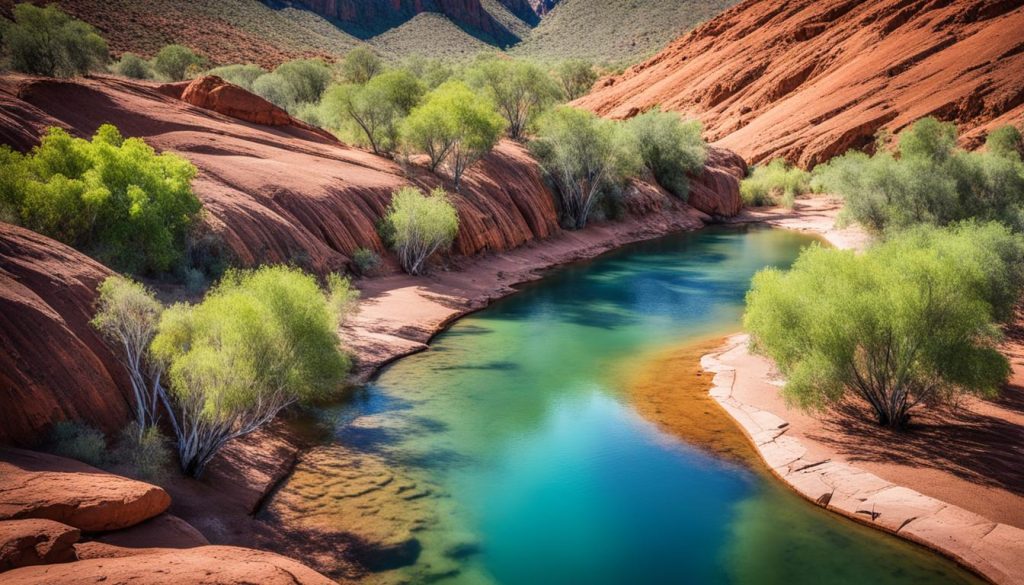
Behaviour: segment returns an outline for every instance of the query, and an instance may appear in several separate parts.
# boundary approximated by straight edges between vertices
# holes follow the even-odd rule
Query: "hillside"
[[[604,86],[577,103],[601,114],[621,118],[658,106],[702,119],[708,138],[754,162],[781,156],[808,168],[850,148],[870,147],[875,133],[882,129],[895,133],[925,115],[957,123],[965,146],[980,146],[987,129],[1005,123],[1024,123],[1024,0],[899,0],[749,0],[673,42],[658,55],[600,83]]]
[[[714,17],[735,4],[739,0],[689,0],[667,1],[615,0],[563,0],[550,8],[551,3],[537,2],[542,10],[548,10],[540,22],[521,43],[512,49],[513,54],[547,60],[571,58],[582,58],[608,64],[629,64],[648,56],[662,48],[673,39],[697,25]]]

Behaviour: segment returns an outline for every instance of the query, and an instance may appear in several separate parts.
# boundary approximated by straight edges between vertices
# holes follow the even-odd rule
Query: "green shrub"
[[[771,161],[766,165],[756,166],[748,177],[742,181],[740,187],[741,197],[745,205],[752,206],[781,205],[788,208],[793,208],[795,197],[810,192],[811,188],[811,177],[809,173],[787,163],[784,159],[779,158]]]
[[[465,76],[470,86],[491,99],[506,122],[506,128],[509,138],[517,140],[522,137],[528,124],[538,115],[557,100],[560,95],[559,89],[554,80],[540,67],[530,62],[493,57],[480,60],[466,71]]]
[[[357,84],[365,84],[377,75],[383,72],[384,68],[383,63],[378,56],[368,49],[364,47],[358,47],[347,54],[341,65],[342,76],[347,82]]]
[[[703,168],[707,152],[706,144],[701,136],[702,127],[699,121],[683,122],[677,113],[664,113],[656,109],[630,119],[626,124],[644,165],[664,188],[684,201],[688,199],[689,187],[688,175],[700,172]]]
[[[157,154],[141,138],[124,139],[113,125],[102,125],[91,141],[71,137],[61,128],[51,128],[38,146],[27,156],[18,155],[6,147],[0,147],[0,159],[5,163],[0,184],[0,205],[5,216],[14,217],[21,225],[92,254],[117,270],[141,274],[165,272],[183,260],[188,233],[202,207],[190,188],[196,169],[186,160],[171,153]]]
[[[332,80],[332,72],[326,63],[319,59],[300,59],[283,63],[274,69],[274,74],[285,80],[292,88],[292,93],[295,97],[295,101],[299,103],[317,103]]]
[[[175,43],[164,47],[156,54],[153,60],[153,69],[166,80],[174,82],[181,81],[193,77],[205,60],[187,47]]]
[[[172,452],[165,437],[156,426],[151,426],[141,431],[137,422],[131,422],[121,433],[116,447],[111,454],[110,463],[116,469],[123,471],[128,475],[148,482],[159,482],[165,478],[172,461]]]
[[[384,218],[392,234],[392,245],[397,253],[403,269],[414,276],[426,271],[426,261],[435,253],[446,249],[451,245],[458,232],[459,219],[457,211],[442,188],[436,189],[427,195],[415,187],[405,187],[393,193],[393,198]]]
[[[455,73],[451,65],[444,61],[439,59],[428,59],[418,55],[412,55],[402,63],[402,68],[410,72],[429,90],[434,89],[453,77]]]
[[[100,67],[108,61],[107,44],[94,28],[86,23],[72,18],[54,4],[41,8],[28,3],[14,5],[13,12],[14,22],[3,28],[3,44],[10,59],[10,68],[24,73],[54,77],[70,77],[87,73]]]
[[[214,68],[208,71],[207,74],[219,77],[228,82],[243,88],[252,92],[254,82],[260,77],[268,73],[267,71],[257,65],[251,64],[234,64]]]
[[[1024,240],[999,224],[968,224],[951,228],[917,227],[861,254],[813,246],[803,253],[788,273],[768,268],[754,277],[743,325],[751,332],[754,349],[772,358],[787,378],[784,395],[804,408],[820,408],[840,402],[850,392],[870,405],[879,424],[892,427],[905,427],[911,408],[920,403],[937,404],[964,393],[992,396],[1009,375],[1009,364],[997,348],[1002,338],[996,323],[1010,318],[1024,281]]]
[[[563,225],[571,229],[582,229],[586,224],[592,211],[604,196],[611,192],[627,178],[635,175],[641,163],[627,134],[620,123],[600,118],[589,112],[568,107],[556,107],[539,118],[537,124],[537,138],[530,143],[530,147],[546,175],[554,185],[559,196]]]
[[[986,137],[986,147],[988,152],[995,156],[1006,159],[1015,160],[1020,160],[1024,151],[1024,141],[1020,132],[1016,127],[1009,125],[1005,125],[994,130]]]
[[[48,450],[57,455],[78,460],[97,467],[104,464],[107,459],[107,449],[106,440],[102,432],[86,424],[69,421],[62,421],[55,424],[50,433]]]
[[[360,276],[367,276],[372,274],[378,270],[381,265],[381,259],[379,255],[373,251],[367,248],[359,248],[352,254],[352,259],[355,270]]]
[[[1024,228],[1024,165],[1012,149],[1013,131],[997,130],[989,152],[975,153],[956,150],[956,126],[925,117],[900,135],[898,157],[886,151],[871,156],[851,151],[814,169],[814,183],[816,189],[840,194],[845,198],[845,218],[859,223],[872,232],[881,233],[891,229],[898,230],[921,223],[944,225],[971,218],[1000,221],[1020,230]]]
[[[428,94],[420,105],[413,110],[400,128],[404,143],[411,149],[428,155],[432,172],[442,163],[451,170],[456,191],[460,190],[461,178],[465,170],[493,149],[499,138],[504,126],[503,120],[491,102],[478,96],[466,85],[457,81],[449,81]]]
[[[259,77],[253,82],[252,89],[253,92],[274,104],[286,110],[291,111],[298,103],[298,97],[292,84],[282,76],[275,73],[270,73]]]
[[[564,99],[571,101],[586,95],[591,89],[598,78],[597,72],[592,63],[582,60],[577,59],[564,61],[555,68],[554,74],[560,86]]]
[[[151,65],[149,63],[133,53],[127,52],[122,55],[121,59],[112,66],[112,69],[115,74],[132,79],[152,79],[154,75]]]
[[[362,142],[370,147],[377,154],[390,154],[399,144],[399,128],[402,121],[418,103],[424,92],[422,84],[410,73],[404,70],[391,70],[374,77],[365,84],[348,84],[332,86],[325,94],[321,106],[326,122],[336,129],[343,129],[348,126],[354,127]]]

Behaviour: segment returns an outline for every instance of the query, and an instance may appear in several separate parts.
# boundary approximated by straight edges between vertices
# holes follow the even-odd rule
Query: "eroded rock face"
[[[109,557],[93,558],[70,563],[22,568],[7,572],[2,576],[6,585],[65,585],[103,583],[113,585],[118,584],[145,583],[151,585],[181,585],[187,583],[201,583],[205,585],[235,585],[239,583],[258,583],[262,585],[333,585],[334,582],[293,560],[268,552],[225,546],[206,546],[190,549],[146,549],[136,554],[114,558]]]
[[[214,111],[224,115],[254,123],[273,126],[287,125],[292,123],[292,118],[286,111],[263,98],[227,82],[216,76],[203,76],[192,81],[181,93],[180,99],[193,105]]]
[[[87,532],[118,530],[135,525],[166,511],[171,501],[169,495],[159,487],[106,473],[79,462],[51,455],[16,449],[2,449],[0,453],[0,520],[24,519],[28,518],[53,520]]]
[[[958,123],[965,147],[979,146],[989,128],[1006,123],[1024,124],[1024,3],[1018,1],[952,0],[944,3],[927,0],[754,0],[745,2],[678,39],[659,54],[616,77],[605,78],[594,92],[577,103],[608,117],[628,117],[657,105],[702,119],[709,139],[755,163],[781,156],[808,168],[847,150],[872,145],[874,133],[883,128],[896,133],[919,118],[930,115]]]
[[[80,530],[52,520],[35,519],[0,521],[0,573],[15,568],[43,564],[69,562],[76,559],[74,544],[79,540]]]

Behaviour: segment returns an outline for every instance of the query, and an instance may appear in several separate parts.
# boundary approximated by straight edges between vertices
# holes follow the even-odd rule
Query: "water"
[[[821,584],[930,584],[978,582],[949,562],[916,547],[829,514],[795,496],[762,473],[716,458],[660,431],[637,414],[620,386],[616,368],[629,358],[656,348],[738,330],[749,278],[764,266],[787,267],[811,238],[779,230],[722,228],[678,235],[629,247],[584,264],[568,267],[481,312],[462,319],[433,342],[429,350],[392,365],[352,403],[326,414],[335,420],[337,441],[378,459],[425,492],[415,503],[426,516],[413,532],[422,549],[414,565],[386,573],[388,580],[520,584]]]

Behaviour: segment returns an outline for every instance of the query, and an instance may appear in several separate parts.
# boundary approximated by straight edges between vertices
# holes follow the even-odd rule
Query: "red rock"
[[[0,453],[0,520],[33,518],[54,520],[87,532],[116,530],[130,527],[162,513],[170,506],[170,497],[163,489],[146,483],[106,473],[79,462],[51,455],[16,449],[2,449]]]
[[[72,585],[102,582],[106,585],[133,585],[139,583],[150,585],[181,585],[186,583],[209,585],[236,585],[240,583],[258,583],[262,585],[334,585],[333,581],[293,560],[273,553],[226,546],[206,546],[190,549],[148,549],[143,553],[117,558],[92,558],[71,563],[21,568],[3,574],[5,585]]]
[[[224,115],[254,123],[273,126],[290,125],[293,119],[286,111],[263,98],[235,85],[231,84],[216,76],[203,76],[192,81],[181,93],[180,99],[193,105],[214,111]]]
[[[73,546],[78,540],[81,532],[77,529],[51,520],[34,519],[10,520],[0,522],[0,572],[20,567],[43,564],[69,562],[77,559]]]
[[[101,535],[96,537],[96,541],[105,545],[129,548],[191,548],[211,544],[196,528],[180,518],[167,512],[132,527]]]
[[[868,147],[879,128],[897,133],[917,119],[930,115],[957,123],[965,146],[980,146],[987,131],[998,124],[1024,123],[1024,10],[1020,1],[955,0],[939,2],[927,0],[750,0],[735,7],[685,35],[652,58],[598,84],[599,88],[576,104],[617,119],[657,106],[701,118],[709,138],[754,163],[781,156],[808,168],[850,148]]]

